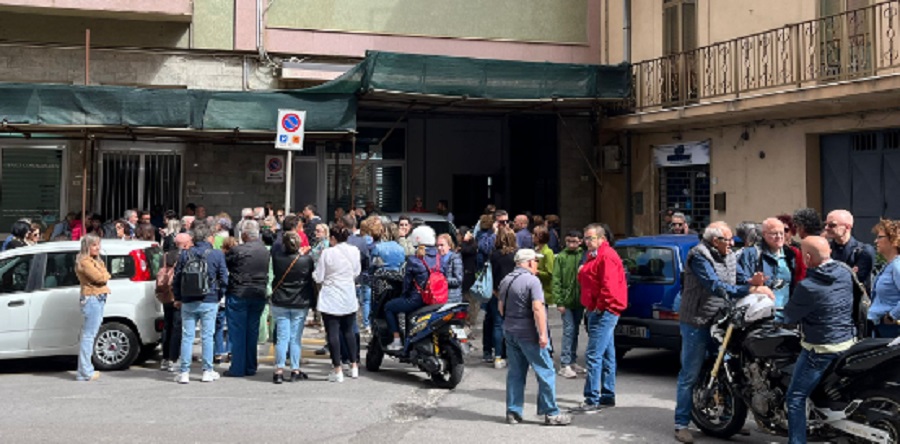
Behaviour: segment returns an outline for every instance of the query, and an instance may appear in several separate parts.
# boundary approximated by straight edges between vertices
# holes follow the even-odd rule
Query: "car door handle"
[[[16,307],[25,305],[25,301],[23,300],[13,300],[15,301],[11,301],[7,304],[8,306],[9,307]]]

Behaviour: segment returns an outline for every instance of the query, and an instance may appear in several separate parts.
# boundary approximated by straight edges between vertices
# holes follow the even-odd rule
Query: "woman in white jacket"
[[[341,352],[340,339],[342,334],[347,344],[350,356],[348,357],[351,364],[351,378],[358,378],[357,352],[358,346],[353,327],[359,306],[356,294],[355,279],[361,272],[360,253],[356,246],[345,243],[350,233],[345,229],[331,231],[330,247],[322,251],[313,276],[314,280],[321,284],[317,307],[322,316],[326,328],[327,340],[334,369],[329,375],[329,382],[343,382],[344,377],[341,366]]]

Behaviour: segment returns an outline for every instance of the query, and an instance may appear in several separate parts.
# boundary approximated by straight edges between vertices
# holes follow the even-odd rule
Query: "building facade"
[[[696,229],[714,219],[735,223],[757,220],[809,206],[824,212],[839,208],[849,209],[856,217],[856,236],[871,240],[870,230],[880,217],[900,218],[900,200],[893,192],[898,162],[898,119],[894,105],[899,85],[896,75],[900,60],[900,41],[895,37],[900,23],[900,4],[896,1],[843,0],[763,1],[654,0],[631,3],[631,31],[633,104],[630,109],[604,121],[601,139],[612,140],[613,148],[630,146],[630,190],[626,191],[626,173],[607,173],[599,204],[601,217],[612,222],[615,231],[650,234],[666,230],[661,215],[666,208],[686,212]],[[621,43],[629,38],[623,27],[610,27],[610,57],[601,61],[612,64],[624,60]],[[611,1],[609,7],[620,11],[624,2]]]
[[[145,116],[176,112],[150,103],[144,113],[127,99],[132,90],[191,98],[189,114],[208,113],[200,121],[209,123],[212,104],[191,91],[221,92],[217,113],[249,94],[300,90],[332,80],[354,68],[371,50],[515,62],[540,62],[555,66],[596,65],[603,63],[604,5],[590,0],[466,1],[438,5],[396,0],[265,1],[255,0],[68,1],[0,0],[0,82],[16,86],[2,93],[5,100],[19,100],[17,112],[0,107],[4,121],[0,143],[0,177],[3,193],[0,232],[18,217],[43,217],[49,222],[68,211],[98,212],[106,218],[118,217],[124,209],[182,208],[189,202],[206,205],[209,215],[269,202],[283,206],[286,183],[267,170],[271,157],[285,154],[274,149],[274,118],[269,129],[236,122],[232,128],[224,117],[215,117],[217,129],[168,127],[142,123]],[[429,209],[445,198],[463,223],[471,224],[488,201],[515,210],[562,214],[574,228],[592,220],[596,212],[593,157],[599,100],[558,108],[559,97],[533,97],[531,102],[489,101],[459,105],[454,101],[420,97],[359,99],[354,127],[309,132],[303,152],[295,156],[292,207],[315,202],[324,212],[370,201],[386,211],[403,211],[420,195]],[[90,122],[95,94],[113,94],[129,111],[95,125]],[[80,98],[67,121],[64,100],[47,98],[58,86],[93,87],[71,93]],[[270,114],[275,106],[259,94],[240,112]],[[65,124],[47,125],[41,107],[54,100]],[[520,79],[498,77],[496,83],[520,83]],[[39,203],[25,190],[41,189]],[[30,97],[16,92],[33,84]]]

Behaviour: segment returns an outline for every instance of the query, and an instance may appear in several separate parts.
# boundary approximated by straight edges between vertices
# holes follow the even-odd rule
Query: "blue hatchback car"
[[[699,243],[699,237],[693,235],[668,235],[646,236],[625,239],[615,242],[615,248],[623,262],[628,281],[628,306],[620,318],[615,331],[615,341],[617,353],[620,357],[633,348],[659,348],[679,351],[681,344],[678,311],[680,302],[685,263],[689,250]]]

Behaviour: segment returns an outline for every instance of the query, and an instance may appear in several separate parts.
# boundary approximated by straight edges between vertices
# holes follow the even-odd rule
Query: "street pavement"
[[[505,424],[505,371],[480,362],[480,347],[469,356],[464,381],[453,391],[434,389],[423,373],[387,358],[381,372],[369,373],[362,369],[359,380],[346,379],[342,384],[326,382],[329,361],[311,353],[321,342],[321,334],[311,330],[305,339],[303,370],[311,375],[310,381],[272,385],[271,358],[262,354],[259,374],[248,378],[223,378],[213,383],[201,383],[199,365],[195,362],[190,385],[175,384],[170,373],[159,370],[156,361],[121,372],[105,372],[96,383],[75,383],[73,358],[0,361],[0,443],[282,443],[286,442],[395,443],[553,442],[672,443],[672,426],[678,359],[675,353],[651,350],[630,352],[619,366],[617,382],[617,406],[594,415],[576,416],[569,427],[546,427],[535,413],[536,382],[531,376],[527,385],[525,423],[513,426]],[[572,380],[556,379],[559,404],[567,409],[580,403],[584,378]],[[752,434],[733,438],[732,443],[782,443],[787,441],[758,431],[751,418],[747,424]],[[559,317],[553,315],[554,338],[561,338]],[[694,433],[698,443],[724,442]]]

